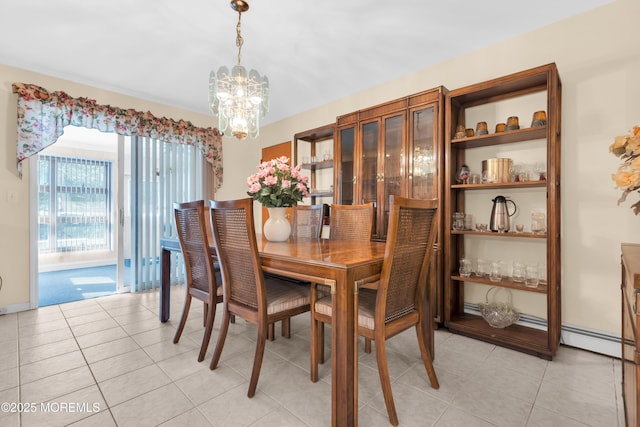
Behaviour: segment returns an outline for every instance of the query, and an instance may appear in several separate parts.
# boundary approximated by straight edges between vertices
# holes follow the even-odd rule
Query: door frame
[[[292,144],[291,140],[286,142],[262,148],[261,155],[261,162],[268,161],[272,159],[284,156],[288,157],[289,161],[288,165],[291,166],[292,164]],[[262,206],[262,220],[261,231],[263,233],[264,225],[269,216],[268,211],[266,207]],[[286,208],[286,216],[290,221],[292,208]]]
[[[38,242],[39,238],[38,217],[38,195],[39,191],[38,180],[38,157],[35,155],[28,160],[29,186],[29,231],[29,290],[30,294],[29,303],[29,308],[34,309],[38,307],[39,293],[39,253]],[[119,201],[124,199],[124,192],[120,192],[120,187],[124,185],[124,137],[113,133],[114,138],[118,138],[116,143],[117,147],[117,158],[115,168],[117,171],[115,178],[114,187],[118,186],[118,198],[114,202],[115,206],[113,210],[114,216],[114,224],[116,228],[113,233],[117,253],[116,278],[116,293],[129,292],[130,290],[129,286],[124,286],[124,260],[121,265],[120,257],[125,255],[121,249],[122,241],[119,234],[122,228],[120,217],[120,210],[124,205]],[[123,159],[121,162],[121,155]]]

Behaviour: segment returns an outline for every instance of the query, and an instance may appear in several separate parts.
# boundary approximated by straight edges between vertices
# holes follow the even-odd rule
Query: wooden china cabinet
[[[334,202],[341,204],[359,204],[373,202],[375,206],[374,239],[383,241],[386,237],[389,214],[389,199],[391,195],[424,199],[439,199],[439,212],[442,212],[443,131],[444,121],[444,96],[448,91],[441,86],[436,88],[344,115],[338,117],[334,155],[335,181]],[[430,273],[430,281],[434,318],[440,323],[443,304],[442,287],[442,260],[440,246],[442,221],[441,220]]]

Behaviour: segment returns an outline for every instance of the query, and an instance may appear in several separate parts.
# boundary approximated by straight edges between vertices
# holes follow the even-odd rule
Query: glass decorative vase
[[[280,242],[287,241],[291,233],[291,226],[286,217],[286,208],[282,207],[275,208],[267,208],[269,213],[269,217],[264,225],[264,236],[271,242]]]

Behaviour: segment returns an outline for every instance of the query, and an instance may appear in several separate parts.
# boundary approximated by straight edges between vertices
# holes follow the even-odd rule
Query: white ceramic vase
[[[282,242],[288,240],[291,233],[291,226],[286,217],[286,208],[282,207],[275,208],[268,208],[269,216],[264,225],[264,234],[267,239],[272,242]]]

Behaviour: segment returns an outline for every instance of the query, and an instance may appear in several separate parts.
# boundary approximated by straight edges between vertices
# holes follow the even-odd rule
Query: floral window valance
[[[18,96],[17,125],[17,166],[20,174],[22,161],[54,143],[63,133],[64,127],[70,125],[89,128],[123,135],[147,137],[167,142],[193,145],[199,148],[203,155],[212,166],[216,177],[216,184],[218,189],[222,183],[222,142],[221,133],[215,128],[200,128],[185,120],[176,121],[166,118],[157,118],[149,112],[142,112],[131,109],[123,109],[106,105],[98,105],[95,100],[84,98],[73,98],[61,91],[51,92],[34,84],[14,83],[11,88]]]

